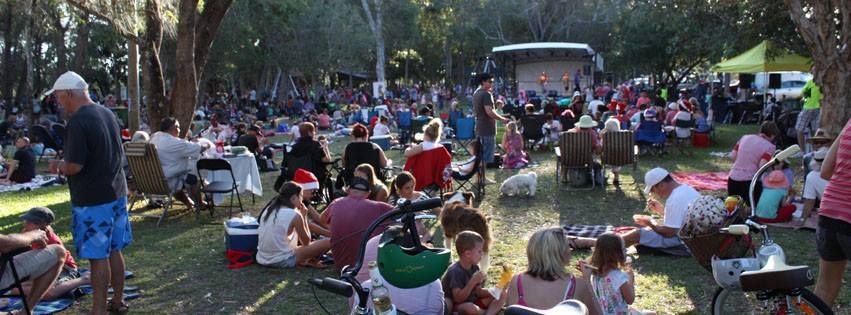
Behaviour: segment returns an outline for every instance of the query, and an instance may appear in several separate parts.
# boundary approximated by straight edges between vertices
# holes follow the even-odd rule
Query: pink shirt
[[[736,181],[750,181],[758,169],[761,160],[770,160],[776,150],[776,146],[765,138],[760,134],[744,135],[733,148],[732,155],[734,162],[729,173],[729,178]]]
[[[330,116],[324,113],[319,116],[319,127],[326,128],[330,127]]]
[[[378,202],[362,198],[345,197],[334,200],[321,215],[323,221],[330,225],[332,251],[335,259],[335,266],[338,270],[347,265],[354,265],[362,239],[364,233],[371,223],[383,214],[391,210],[392,206],[383,202]],[[371,235],[375,236],[383,232],[384,228],[379,226]]]
[[[821,215],[851,223],[851,119],[846,124],[841,134],[837,139],[838,143],[834,172],[825,189],[819,213]]]

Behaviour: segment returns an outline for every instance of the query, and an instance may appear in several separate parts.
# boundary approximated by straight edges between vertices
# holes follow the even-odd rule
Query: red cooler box
[[[710,138],[708,133],[694,133],[692,134],[692,138],[693,146],[696,147],[705,148],[709,147],[711,143]]]

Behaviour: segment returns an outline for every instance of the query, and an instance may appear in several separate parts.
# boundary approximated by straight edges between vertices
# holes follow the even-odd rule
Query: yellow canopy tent
[[[811,59],[806,57],[795,54],[781,48],[775,48],[773,44],[767,40],[763,40],[760,44],[737,56],[721,62],[715,65],[711,68],[711,72],[737,73],[756,73],[763,72],[766,84],[768,81],[768,73],[782,71],[797,71],[808,72],[811,67]],[[763,110],[760,114],[760,123],[763,119],[768,93],[762,93],[763,97]]]
[[[780,71],[799,71],[806,72],[810,70],[811,64],[810,58],[798,55],[776,47],[768,40],[764,40],[760,44],[737,56],[721,62],[711,68],[711,72],[740,73],[775,72]]]

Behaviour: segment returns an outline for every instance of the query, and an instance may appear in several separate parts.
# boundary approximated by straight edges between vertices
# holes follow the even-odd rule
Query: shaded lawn
[[[156,227],[153,219],[133,217],[134,243],[126,251],[128,269],[136,272],[136,277],[127,283],[142,288],[144,296],[132,303],[132,311],[141,313],[306,314],[323,314],[307,279],[319,276],[333,276],[333,272],[308,269],[276,270],[255,266],[234,270],[225,267],[222,221],[227,213],[219,209],[213,219],[204,213],[199,223],[194,216],[179,205],[161,227]],[[533,170],[539,174],[539,190],[536,198],[502,198],[498,196],[498,184],[488,186],[486,196],[479,206],[489,214],[495,240],[491,257],[493,266],[506,262],[521,271],[525,265],[525,246],[527,237],[536,229],[568,222],[594,224],[631,225],[631,216],[642,211],[645,201],[642,190],[643,172],[659,165],[673,171],[721,171],[729,168],[730,161],[708,156],[709,151],[728,151],[741,134],[756,131],[756,126],[725,126],[720,128],[713,147],[708,149],[693,149],[694,156],[682,156],[674,150],[666,156],[642,158],[635,177],[630,168],[626,168],[619,187],[610,186],[592,191],[568,191],[554,181],[555,159],[551,152],[533,152],[533,158],[538,165]],[[711,275],[690,258],[674,258],[642,255],[634,263],[637,275],[637,308],[655,310],[663,314],[707,314],[715,286]],[[70,207],[67,186],[57,186],[24,193],[0,193],[0,228],[4,234],[19,231],[21,226],[18,216],[32,206],[48,206],[57,214],[56,231],[73,251],[70,232]],[[772,229],[775,239],[786,249],[789,264],[807,264],[816,269],[818,257],[814,247],[814,232]],[[322,291],[315,291],[316,296],[332,314],[346,313],[345,299]],[[245,204],[256,215],[262,205],[271,198],[271,187],[277,172],[262,173],[265,194],[252,205],[249,198],[243,198]],[[489,170],[488,176],[499,182],[518,172],[511,170]],[[85,313],[90,307],[90,300],[85,296],[68,313]],[[851,300],[848,288],[844,288],[837,302],[841,314]],[[336,139],[331,152],[341,152],[346,140]],[[399,166],[403,161],[400,151],[387,153]],[[587,257],[591,252],[579,251],[574,254],[574,261]],[[498,268],[490,268],[490,282],[498,278]]]

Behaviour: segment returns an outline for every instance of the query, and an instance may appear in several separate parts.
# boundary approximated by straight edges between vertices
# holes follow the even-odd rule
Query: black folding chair
[[[30,141],[38,143],[42,143],[44,147],[39,156],[37,161],[41,161],[47,149],[53,149],[57,153],[57,158],[61,157],[62,146],[58,144],[48,130],[44,126],[38,125],[32,125],[29,131]]]
[[[201,184],[201,192],[209,195],[212,200],[212,194],[219,193],[231,193],[230,205],[228,208],[229,217],[232,217],[233,202],[233,198],[235,194],[239,203],[240,212],[244,210],[238,190],[238,185],[229,162],[223,159],[200,159],[196,164],[198,177]],[[201,170],[214,171],[228,171],[233,182],[229,183],[223,181],[215,181],[205,184],[205,180],[201,173]],[[210,213],[212,217],[215,208],[215,204],[211,202],[210,209]]]
[[[0,281],[5,274],[6,268],[10,268],[12,278],[13,276],[14,283],[6,288],[0,288],[0,298],[16,297],[21,299],[24,308],[25,314],[32,314],[26,302],[26,295],[22,285],[24,282],[29,280],[28,276],[21,278],[18,274],[14,262],[14,257],[32,249],[28,246],[13,250],[7,253],[0,254]],[[17,289],[18,294],[11,293],[13,289]]]
[[[542,115],[527,115],[522,117],[520,123],[523,129],[522,134],[524,139],[529,143],[531,142],[529,149],[533,149],[535,144],[536,144],[544,138],[544,134],[542,128],[545,123],[545,117]]]
[[[64,145],[66,138],[66,129],[65,125],[57,123],[54,124],[50,126],[54,134],[56,139],[55,139],[57,143],[59,143],[64,149]]]
[[[455,191],[459,191],[465,188],[469,188],[474,193],[477,200],[481,200],[484,198],[485,190],[485,166],[482,158],[482,154],[477,153],[474,160],[467,163],[473,163],[473,170],[467,174],[463,174],[453,171],[452,176],[454,183],[458,183],[457,187],[454,188]],[[482,152],[482,142],[478,139],[474,141],[475,152]]]

